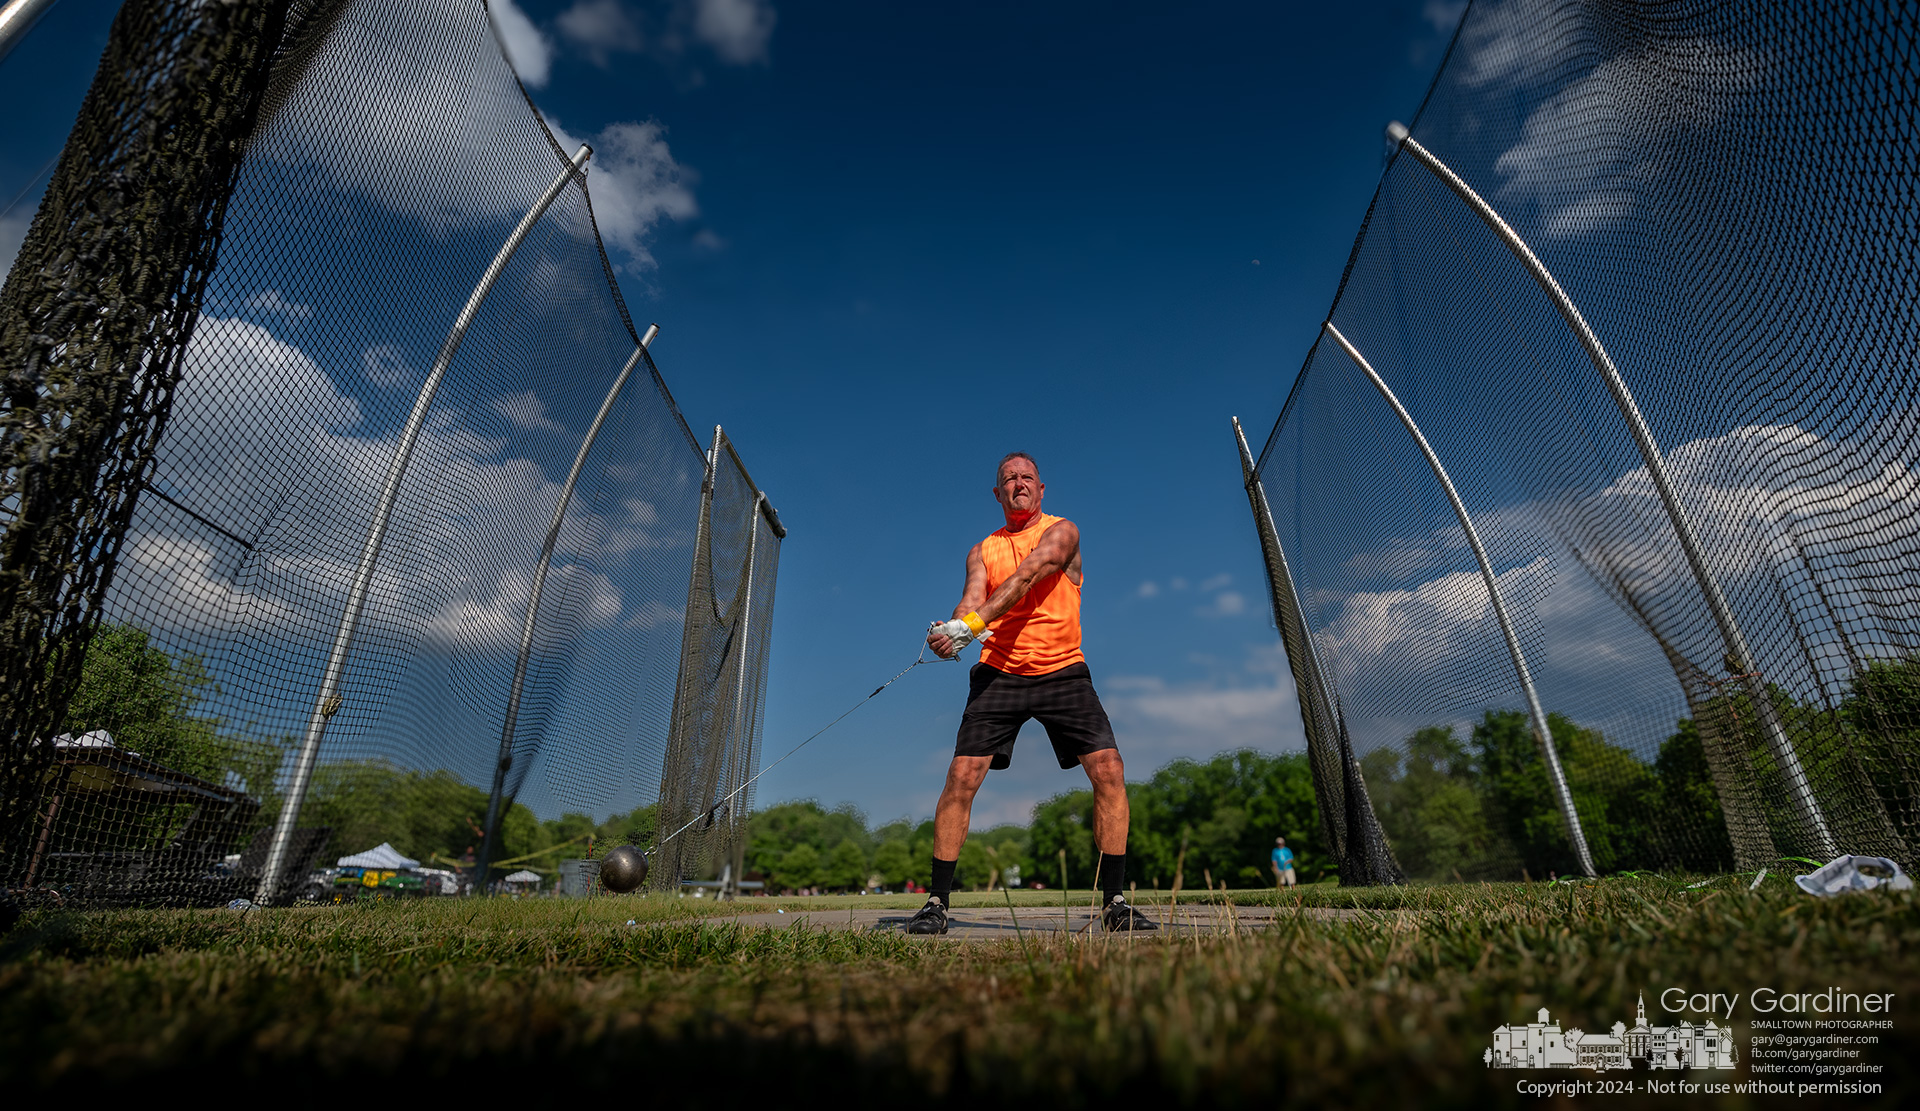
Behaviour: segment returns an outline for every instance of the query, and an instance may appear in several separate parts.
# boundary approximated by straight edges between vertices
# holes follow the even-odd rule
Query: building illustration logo
[[[1491,1047],[1482,1056],[1490,1068],[1581,1068],[1599,1071],[1634,1068],[1637,1060],[1650,1069],[1734,1068],[1736,1057],[1731,1028],[1714,1024],[1711,1019],[1697,1025],[1683,1020],[1678,1026],[1648,1026],[1643,994],[1639,1000],[1636,1025],[1630,1029],[1616,1020],[1609,1033],[1593,1034],[1574,1028],[1562,1031],[1558,1022],[1551,1020],[1547,1008],[1540,1008],[1536,1023],[1495,1028]]]

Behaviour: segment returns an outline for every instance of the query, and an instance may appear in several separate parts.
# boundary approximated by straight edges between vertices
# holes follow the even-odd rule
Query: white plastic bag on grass
[[[1795,883],[1809,894],[1824,897],[1885,886],[1891,890],[1909,890],[1914,884],[1896,862],[1886,858],[1871,856],[1843,855],[1808,874],[1795,877]]]

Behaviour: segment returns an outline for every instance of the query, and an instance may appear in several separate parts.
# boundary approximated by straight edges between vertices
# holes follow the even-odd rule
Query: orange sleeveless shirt
[[[990,625],[993,635],[981,643],[981,662],[1000,671],[1020,675],[1043,675],[1082,662],[1080,610],[1081,586],[1071,581],[1063,569],[1034,583],[1023,598]],[[988,595],[1015,572],[1020,564],[1037,546],[1045,531],[1063,518],[1042,513],[1039,520],[1017,534],[1001,528],[981,542],[981,553],[987,574]]]

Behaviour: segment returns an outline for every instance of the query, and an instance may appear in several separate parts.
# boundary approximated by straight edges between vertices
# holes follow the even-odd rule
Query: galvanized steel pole
[[[1527,702],[1530,719],[1549,772],[1551,785],[1567,826],[1568,834],[1582,872],[1589,877],[1597,875],[1559,758],[1521,646],[1481,538],[1445,468],[1412,417],[1380,375],[1330,320],[1322,326],[1361,370],[1393,410],[1416,443],[1447,498],[1471,546]]]
[[[477,313],[519,247],[562,190],[580,173],[593,152],[583,144],[511,233],[483,275],[453,325],[420,392],[394,452],[373,517],[300,749],[297,753],[256,892],[255,902],[265,904],[275,900],[298,818],[316,764],[318,751],[331,716],[340,708],[342,680],[399,490],[435,395]]]
[[[1728,601],[1708,565],[1691,519],[1677,494],[1662,453],[1622,376],[1573,302],[1522,239],[1476,191],[1412,137],[1405,126],[1395,121],[1386,128],[1389,139],[1412,156],[1445,184],[1503,241],[1557,308],[1582,345],[1628,425],[1691,570],[1721,634],[1730,660],[1752,696],[1769,748],[1787,780],[1790,797],[1817,850],[1827,859],[1838,855],[1837,846],[1797,754],[1786,732]]]
[[[1310,719],[1304,723],[1310,732],[1328,729],[1332,724],[1333,698],[1310,631],[1305,629],[1304,613],[1284,550],[1280,544],[1268,502],[1239,420],[1235,416],[1232,421],[1243,468],[1243,481],[1264,547],[1271,550],[1268,560],[1269,585],[1278,602],[1283,591],[1295,612],[1299,614],[1303,633],[1301,649],[1305,657],[1305,669],[1311,677],[1309,688],[1302,697],[1303,716],[1311,710],[1324,720],[1316,724]],[[1324,743],[1337,747],[1337,738],[1323,737]],[[1284,620],[1284,615],[1276,613],[1276,619]]]
[[[0,5],[0,61],[3,61],[53,5],[56,0],[9,0],[4,5]]]
[[[1239,420],[1231,419],[1243,471],[1243,482],[1261,541],[1275,618],[1295,679],[1296,695],[1309,748],[1310,768],[1322,793],[1346,797],[1351,776],[1329,678],[1321,665],[1312,631],[1308,626],[1287,558],[1278,536],[1269,503]],[[1364,831],[1348,829],[1346,816],[1354,807],[1346,806],[1321,808],[1321,818],[1329,849],[1344,865],[1350,840],[1364,839]]]
[[[504,794],[505,778],[511,767],[520,706],[543,591],[563,520],[588,456],[613,407],[635,369],[660,331],[658,324],[648,326],[632,356],[623,365],[585,435],[556,504],[534,572],[504,722],[482,838],[475,865],[474,882],[478,893],[484,892]]]
[[[744,756],[738,744],[743,732],[751,733],[750,726],[745,722],[749,659],[753,652],[754,642],[752,624],[757,540],[761,519],[761,508],[766,500],[764,494],[757,491],[755,500],[749,512],[749,542],[747,551],[740,622],[739,657],[735,680],[736,687],[731,729],[735,742],[731,747],[734,761]],[[739,806],[728,804],[728,826],[734,827]],[[729,783],[734,779],[737,771],[730,759],[725,778]],[[731,890],[723,884],[719,897],[730,898],[737,894],[737,889]],[[728,830],[728,851],[731,858],[734,851],[733,837],[734,829]]]

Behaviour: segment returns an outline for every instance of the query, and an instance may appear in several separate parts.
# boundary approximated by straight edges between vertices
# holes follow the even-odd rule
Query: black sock
[[[1102,895],[1103,905],[1121,895],[1125,887],[1126,853],[1115,855],[1102,855],[1099,862],[1097,883]]]
[[[941,860],[936,857],[932,861],[932,870],[930,888],[930,894],[939,899],[943,906],[950,906],[949,897],[953,884],[957,860]]]

